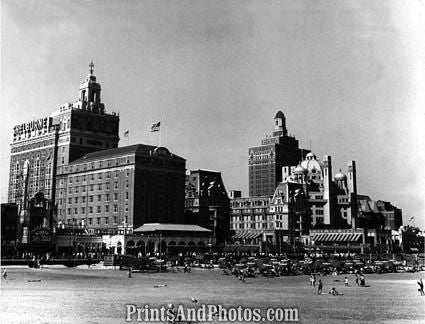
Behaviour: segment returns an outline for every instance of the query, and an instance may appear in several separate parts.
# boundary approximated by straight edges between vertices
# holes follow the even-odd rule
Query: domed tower
[[[343,172],[342,174],[341,168],[337,174],[336,174],[334,178],[337,188],[341,190],[346,191],[347,189],[347,177]]]
[[[99,83],[96,82],[96,77],[93,72],[94,65],[92,61],[89,66],[90,68],[90,73],[86,77],[84,81],[80,84],[79,91],[79,101],[82,109],[86,110],[90,110],[96,113],[104,114],[104,104],[101,103],[101,99],[100,95],[101,91],[101,87]]]
[[[274,118],[274,126],[273,137],[282,136],[286,136],[287,134],[286,123],[286,119],[282,111],[279,110],[276,114]]]

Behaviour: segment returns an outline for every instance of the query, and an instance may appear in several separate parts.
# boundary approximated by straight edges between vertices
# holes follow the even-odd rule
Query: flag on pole
[[[151,132],[156,132],[160,131],[160,122],[156,123],[154,123],[151,127]]]
[[[124,137],[128,137],[129,135],[129,131],[128,129],[125,133],[124,131]]]

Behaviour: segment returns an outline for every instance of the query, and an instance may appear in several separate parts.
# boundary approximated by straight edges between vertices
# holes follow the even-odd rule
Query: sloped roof
[[[370,197],[366,196],[361,196],[358,200],[360,210],[365,213],[378,213],[380,212],[378,207],[375,201],[371,200]]]
[[[143,225],[134,230],[133,232],[138,233],[148,232],[163,231],[176,231],[197,232],[213,232],[210,230],[197,225],[183,224],[173,224],[153,223],[147,223]]]
[[[171,155],[177,158],[184,159],[178,156],[171,153],[164,147],[159,147],[150,145],[142,144],[137,144],[133,145],[127,146],[117,148],[102,150],[86,154],[80,158],[72,162],[71,164],[81,163],[87,161],[92,160],[96,160],[105,157],[109,158],[115,156],[119,156],[139,153],[144,154],[148,154],[152,152],[156,151],[160,149],[165,150]]]

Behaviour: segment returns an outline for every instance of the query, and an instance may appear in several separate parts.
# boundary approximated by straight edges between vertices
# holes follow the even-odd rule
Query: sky
[[[242,190],[244,196],[248,196],[248,148],[257,145],[273,129],[273,117],[279,109],[285,113],[288,131],[298,139],[302,148],[312,149],[321,160],[324,155],[332,155],[334,174],[341,168],[346,173],[348,160],[356,160],[358,176],[358,192],[377,200],[389,201],[403,209],[404,224],[425,227],[425,93],[425,4],[420,1],[338,1],[295,0],[279,1],[204,1],[200,0],[160,1],[1,0],[1,160],[0,176],[1,202],[7,202],[7,188],[13,125],[50,115],[62,104],[77,100],[79,85],[88,73],[91,59],[95,63],[94,73],[102,87],[102,99],[108,112],[119,112],[121,145],[141,143],[165,146],[187,160],[187,169],[207,169],[220,171],[227,190]],[[161,134],[149,132],[151,124],[161,121]],[[122,136],[129,129],[129,139]]]

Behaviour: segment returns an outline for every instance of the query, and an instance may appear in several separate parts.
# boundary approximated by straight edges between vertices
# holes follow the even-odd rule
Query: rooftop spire
[[[90,71],[91,76],[93,73],[94,64],[92,60],[90,64],[89,63]]]

